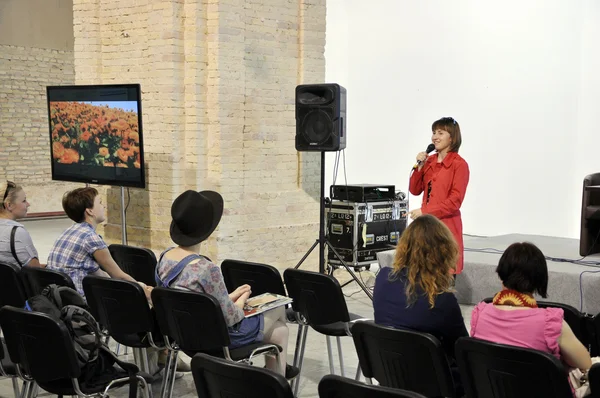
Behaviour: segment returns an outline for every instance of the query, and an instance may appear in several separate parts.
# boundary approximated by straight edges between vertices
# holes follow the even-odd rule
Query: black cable
[[[128,201],[126,206],[125,207],[124,212],[126,218],[126,216],[127,210],[130,203],[130,195],[129,186],[127,189]]]
[[[572,259],[562,258],[556,257],[544,256],[547,261],[572,263],[578,265],[594,267],[600,266],[600,262],[588,261],[581,261],[581,259],[575,259],[577,260]],[[467,248],[467,247],[463,249],[466,252],[475,252],[491,254],[503,254],[505,251],[493,248]]]

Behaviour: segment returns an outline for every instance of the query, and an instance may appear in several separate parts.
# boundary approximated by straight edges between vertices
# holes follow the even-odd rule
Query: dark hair
[[[432,123],[432,132],[435,132],[435,130],[440,129],[448,132],[452,140],[450,147],[449,152],[454,152],[458,153],[460,147],[462,143],[462,139],[460,127],[457,121],[451,117],[444,117]]]
[[[506,288],[514,290],[520,293],[533,294],[537,292],[543,298],[547,298],[548,272],[546,260],[544,255],[538,247],[531,243],[526,242],[520,243],[513,243],[504,252],[499,261],[496,271],[503,284]]]
[[[408,303],[412,304],[416,299],[417,286],[421,288],[427,297],[430,307],[433,308],[436,296],[447,291],[452,287],[453,278],[449,271],[455,268],[458,255],[458,247],[454,237],[446,225],[432,215],[422,215],[417,218],[404,230],[398,243],[390,279],[395,279],[403,269],[407,270],[407,281],[405,293],[408,299]]]
[[[85,188],[79,188],[65,193],[62,200],[62,206],[68,217],[72,220],[78,223],[85,221],[85,210],[93,208],[95,198],[98,194],[98,192],[95,188],[89,187]]]

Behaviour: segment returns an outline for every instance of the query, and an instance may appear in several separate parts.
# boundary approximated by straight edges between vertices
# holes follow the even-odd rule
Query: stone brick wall
[[[318,236],[319,154],[297,153],[294,148],[294,87],[302,83],[320,83],[324,81],[325,0],[185,0],[162,2],[146,0],[73,0],[75,82],[81,84],[140,82],[142,89],[144,138],[148,186],[146,190],[132,189],[127,218],[129,243],[161,250],[172,244],[168,235],[171,202],[186,189],[213,189],[221,192],[225,200],[225,213],[219,228],[207,243],[204,252],[214,259],[234,258],[269,263],[281,268],[294,265]],[[107,192],[109,208],[104,237],[111,241],[121,241],[119,188],[108,188]],[[315,252],[307,261],[306,268],[317,268],[317,256]]]
[[[31,204],[30,213],[61,211],[62,192],[72,188],[74,184],[51,181],[51,168],[49,148],[49,133],[46,96],[46,86],[70,84],[74,83],[73,52],[61,50],[4,45],[0,45],[0,179],[9,179],[23,185]]]

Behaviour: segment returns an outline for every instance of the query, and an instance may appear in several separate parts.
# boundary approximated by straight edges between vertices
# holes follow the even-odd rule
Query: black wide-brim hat
[[[224,204],[222,196],[218,193],[213,191],[203,191],[199,192],[188,190],[177,197],[173,203],[171,209],[172,220],[170,228],[170,235],[172,240],[177,244],[181,246],[187,247],[195,245],[207,239],[217,227],[221,219],[223,212]]]

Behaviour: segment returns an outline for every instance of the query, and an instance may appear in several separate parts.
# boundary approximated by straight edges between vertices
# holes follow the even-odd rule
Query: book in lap
[[[287,297],[272,293],[263,293],[263,294],[253,297],[247,300],[244,309],[244,313],[246,318],[254,316],[275,308],[286,305],[292,302],[292,298]]]

